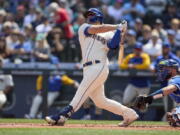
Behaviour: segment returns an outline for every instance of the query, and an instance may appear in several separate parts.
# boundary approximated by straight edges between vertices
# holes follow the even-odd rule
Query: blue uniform
[[[53,76],[49,77],[48,82],[49,82],[48,87],[50,88],[47,90],[53,92],[61,90],[62,85],[62,81],[60,76],[58,75]]]
[[[130,83],[137,87],[144,88],[145,87],[149,87],[150,83],[150,82],[148,78],[149,77],[132,77],[130,81]],[[143,62],[143,58],[141,57],[134,57],[130,59],[128,64],[142,64]]]
[[[177,90],[170,94],[169,95],[173,101],[177,102],[175,103],[180,103],[180,76],[176,76],[172,78],[171,78],[168,83],[170,85],[175,85],[177,88]]]

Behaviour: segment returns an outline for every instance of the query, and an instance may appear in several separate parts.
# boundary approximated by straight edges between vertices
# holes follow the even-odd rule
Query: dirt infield
[[[168,130],[173,131],[180,131],[180,127],[176,127],[176,128],[168,126],[169,125],[151,125],[153,126],[147,125],[134,125],[127,127],[118,127],[117,125],[103,124],[67,124],[64,126],[51,126],[47,124],[43,124],[27,123],[0,123],[0,128],[75,128],[92,129],[104,129],[109,130],[107,129],[116,130],[161,130],[161,131],[163,130],[170,131]]]

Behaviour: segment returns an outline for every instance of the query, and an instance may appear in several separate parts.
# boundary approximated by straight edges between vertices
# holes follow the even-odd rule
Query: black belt
[[[97,60],[93,61],[89,61],[83,64],[83,67],[90,66],[90,65],[100,63],[100,60]]]

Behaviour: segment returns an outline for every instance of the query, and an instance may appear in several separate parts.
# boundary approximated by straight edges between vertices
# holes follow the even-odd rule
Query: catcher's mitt
[[[134,107],[140,111],[142,112],[147,111],[145,110],[149,107],[147,106],[152,103],[153,97],[151,96],[145,96],[141,95],[137,97],[136,98],[136,99],[134,103]]]

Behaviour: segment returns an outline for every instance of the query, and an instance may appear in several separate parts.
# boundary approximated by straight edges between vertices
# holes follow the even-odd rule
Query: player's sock
[[[61,115],[67,117],[65,118],[69,118],[72,114],[74,111],[73,112],[73,107],[70,105],[69,105],[65,107],[58,113],[59,117]]]

